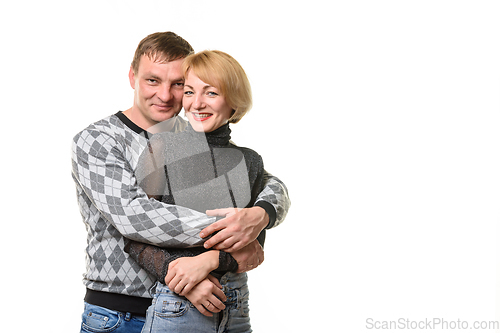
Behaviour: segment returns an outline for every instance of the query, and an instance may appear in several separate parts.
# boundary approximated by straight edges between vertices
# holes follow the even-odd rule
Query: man
[[[182,107],[183,83],[181,64],[184,57],[193,52],[192,47],[184,40],[172,32],[152,34],[141,41],[136,51],[129,74],[130,84],[135,91],[133,107],[92,124],[75,136],[73,144],[72,174],[76,185],[80,210],[88,231],[87,266],[84,282],[87,288],[82,326],[82,332],[93,332],[114,328],[114,332],[141,332],[147,307],[151,304],[149,289],[154,283],[154,279],[124,252],[125,238],[165,247],[184,247],[194,244],[217,231],[219,232],[205,243],[205,247],[230,252],[239,264],[239,271],[247,271],[258,266],[263,261],[263,251],[256,239],[261,230],[279,225],[283,221],[289,206],[286,188],[277,178],[269,175],[264,191],[260,194],[254,207],[235,212],[222,209],[211,212],[212,215],[228,215],[225,219],[213,223],[216,218],[182,207],[169,205],[149,198],[138,185],[135,170],[139,156],[149,143],[147,130],[178,114]],[[193,289],[192,294],[201,299],[208,294],[218,295],[220,291],[216,282],[207,278]],[[181,131],[185,126],[180,120],[173,125]]]

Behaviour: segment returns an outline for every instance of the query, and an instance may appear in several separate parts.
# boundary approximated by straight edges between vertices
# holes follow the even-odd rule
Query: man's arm
[[[271,229],[281,224],[285,219],[291,204],[286,186],[279,178],[272,175],[264,170],[264,176],[265,186],[258,196],[255,205],[264,208],[269,215],[269,222],[264,229]],[[275,210],[266,209],[266,205],[271,205]],[[275,216],[271,216],[274,212]]]
[[[284,183],[276,177],[264,171],[264,177],[265,185],[263,190],[259,194],[255,203],[254,207],[241,209],[228,208],[207,211],[207,214],[213,216],[225,216],[226,218],[214,223],[207,227],[200,233],[200,237],[204,238],[218,231],[220,231],[204,243],[205,248],[212,248],[229,252],[240,250],[255,240],[262,230],[274,228],[283,222],[285,218],[291,203],[289,198],[287,189]]]
[[[93,205],[105,219],[111,223],[124,237],[131,239],[164,247],[175,247],[179,248],[202,244],[203,240],[198,236],[201,230],[212,223],[217,218],[183,207],[170,205],[148,198],[147,194],[138,186],[134,171],[125,157],[125,147],[112,136],[102,131],[95,129],[86,129],[74,138],[72,150],[72,173],[77,186],[77,190],[82,192],[84,198],[92,201]]]

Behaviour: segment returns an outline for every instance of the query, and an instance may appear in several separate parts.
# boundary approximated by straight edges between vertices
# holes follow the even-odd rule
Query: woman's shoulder
[[[242,153],[247,161],[254,162],[258,162],[262,163],[262,159],[261,155],[254,150],[250,148],[246,147],[241,147],[235,144],[231,141],[228,147],[237,149],[242,152]]]

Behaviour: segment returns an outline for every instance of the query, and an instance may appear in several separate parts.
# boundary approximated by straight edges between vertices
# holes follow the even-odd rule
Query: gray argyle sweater
[[[215,217],[210,217],[200,212],[183,207],[171,205],[152,199],[139,187],[135,173],[139,157],[147,146],[149,134],[133,123],[122,112],[118,113],[90,125],[74,137],[72,149],[72,175],[76,185],[78,203],[82,217],[88,232],[86,254],[86,272],[84,276],[84,283],[87,288],[86,302],[110,308],[114,310],[143,314],[150,303],[149,288],[154,284],[154,277],[149,274],[124,252],[125,238],[162,247],[183,248],[199,245],[203,242],[198,235],[201,230],[215,221]],[[270,215],[270,223],[268,229],[278,225],[284,220],[290,203],[286,188],[280,179],[265,173],[266,185],[255,201],[274,209],[266,209]],[[185,129],[185,122],[178,117],[174,126],[180,130]]]

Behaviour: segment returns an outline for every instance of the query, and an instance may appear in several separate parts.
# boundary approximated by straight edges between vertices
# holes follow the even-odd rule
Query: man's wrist
[[[255,207],[259,207],[261,208],[265,211],[265,215],[263,220],[262,223],[263,224],[262,229],[269,229],[273,227],[276,219],[276,211],[273,205],[265,201],[259,201],[255,204],[254,209]]]
[[[269,215],[264,208],[259,206],[254,206],[256,207],[252,207],[252,209],[255,209],[259,211],[259,214],[261,214],[261,217],[259,222],[259,226],[261,230],[265,229],[269,223]]]

